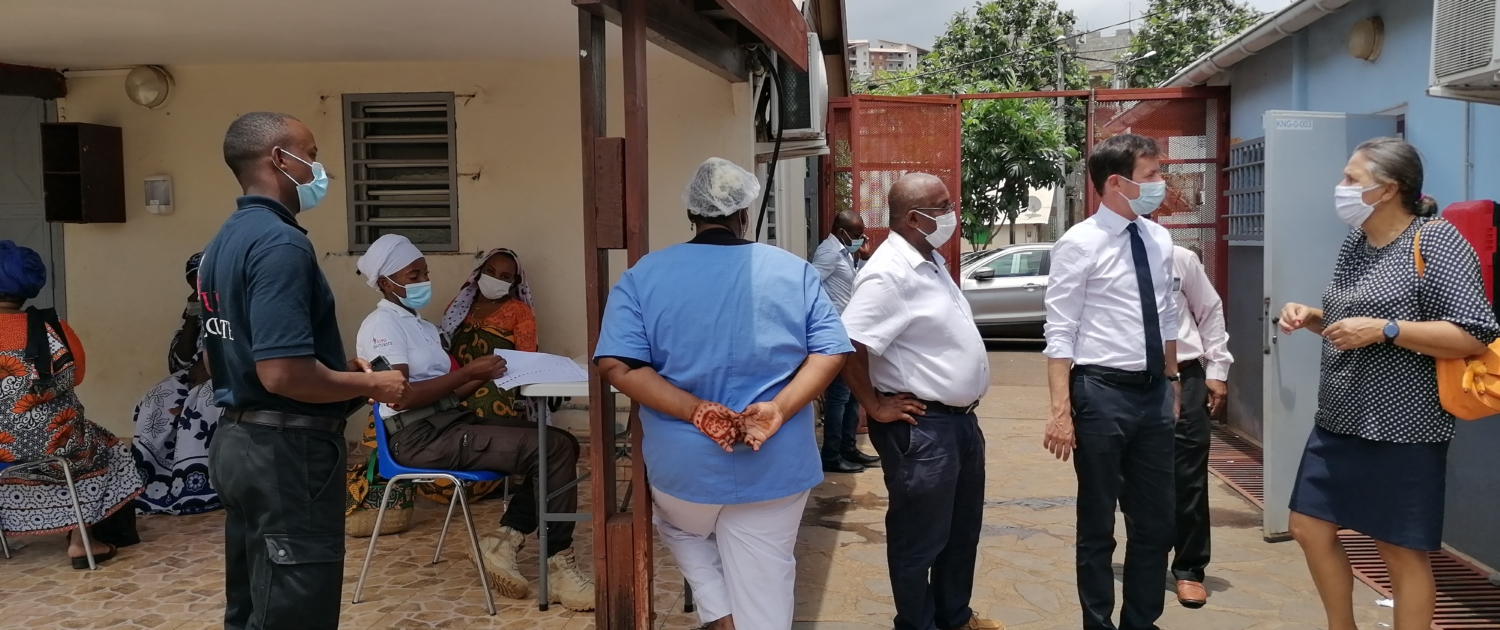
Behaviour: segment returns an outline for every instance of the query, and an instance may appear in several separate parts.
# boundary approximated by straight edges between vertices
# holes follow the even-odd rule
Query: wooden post
[[[608,249],[601,247],[596,228],[598,224],[598,197],[595,159],[597,143],[606,131],[605,21],[580,9],[579,15],[581,146],[583,196],[584,270],[588,348],[591,355],[598,342],[609,277]],[[611,548],[608,523],[617,511],[615,452],[615,396],[591,366],[589,388],[590,459],[594,545],[594,573],[596,577],[596,628],[629,627],[616,623],[615,593],[632,588],[612,581],[608,562]],[[625,620],[629,619],[629,606],[625,606]]]
[[[649,174],[647,86],[647,0],[622,0],[622,57],[624,61],[625,157],[625,202],[626,244],[629,264],[633,265],[649,251]],[[632,487],[631,524],[634,542],[632,584],[612,584],[612,588],[630,587],[634,594],[634,622],[629,628],[643,630],[653,627],[653,542],[651,520],[652,505],[644,459],[638,404],[633,402],[630,415],[632,454]],[[612,630],[622,626],[609,626]]]

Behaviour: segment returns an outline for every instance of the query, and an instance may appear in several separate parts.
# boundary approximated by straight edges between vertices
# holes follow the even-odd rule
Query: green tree
[[[1059,81],[1059,58],[1062,62],[1066,89],[1081,89],[1087,87],[1087,74],[1083,65],[1071,56],[1067,40],[1077,20],[1072,11],[1061,11],[1055,0],[990,0],[977,3],[972,9],[959,12],[949,22],[945,31],[935,42],[931,53],[925,56],[919,65],[918,73],[931,73],[924,81],[927,93],[962,92],[964,87],[982,84],[1011,86],[1018,92],[1056,88]]]
[[[1137,59],[1151,51],[1156,51],[1152,56],[1130,64],[1124,70],[1129,73],[1129,84],[1135,87],[1153,87],[1162,83],[1225,40],[1247,29],[1262,17],[1263,13],[1238,0],[1151,0],[1145,23],[1132,39],[1131,48],[1122,58]]]
[[[1034,99],[987,99],[965,101],[963,114],[962,207],[962,233],[971,243],[982,230],[988,233],[993,242],[993,226],[1003,219],[1010,223],[1011,242],[1016,242],[1015,223],[1018,214],[1028,206],[1031,189],[1060,186],[1064,176],[1063,165],[1077,160],[1078,152],[1067,144],[1065,122],[1049,103]]]
[[[915,71],[877,74],[863,88],[882,95],[994,93],[1056,89],[1061,78],[1066,89],[1087,88],[1087,69],[1072,55],[1067,39],[1076,24],[1073,12],[1060,10],[1055,0],[987,0],[956,14]],[[1010,222],[1013,242],[1016,216],[1027,207],[1031,189],[1062,185],[1064,164],[1074,166],[1084,135],[1084,111],[1078,104],[1059,113],[1052,99],[966,100],[963,111],[962,206],[961,234],[972,242],[978,234],[1005,219]]]

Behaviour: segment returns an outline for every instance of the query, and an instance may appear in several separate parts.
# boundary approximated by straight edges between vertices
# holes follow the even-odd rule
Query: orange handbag
[[[1460,359],[1435,359],[1440,402],[1443,408],[1455,416],[1464,420],[1475,420],[1500,413],[1500,339],[1479,355]],[[1421,227],[1414,237],[1413,249],[1414,261],[1419,278],[1424,274],[1426,265],[1420,251]]]

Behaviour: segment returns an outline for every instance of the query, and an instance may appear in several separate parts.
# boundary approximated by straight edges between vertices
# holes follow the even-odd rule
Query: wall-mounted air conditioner
[[[1429,95],[1440,97],[1482,102],[1500,103],[1500,49],[1496,45],[1500,38],[1500,16],[1497,12],[1497,0],[1435,0],[1434,7],[1431,66]]]
[[[788,159],[828,154],[824,125],[824,121],[828,107],[828,80],[820,43],[816,33],[807,33],[808,72],[799,71],[782,59],[778,64],[782,87],[777,95],[781,105],[773,109],[773,129],[784,129],[779,159]],[[775,146],[773,137],[756,144],[757,162],[769,162]]]

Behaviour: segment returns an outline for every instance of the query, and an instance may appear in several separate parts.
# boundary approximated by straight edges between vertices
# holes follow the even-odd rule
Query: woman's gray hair
[[[1423,163],[1420,155],[1414,147],[1403,139],[1391,137],[1382,137],[1365,141],[1356,148],[1355,153],[1364,155],[1370,163],[1371,174],[1381,183],[1395,183],[1398,187],[1399,198],[1403,206],[1417,216],[1424,217],[1434,216],[1437,211],[1436,201],[1422,194],[1424,179]]]

